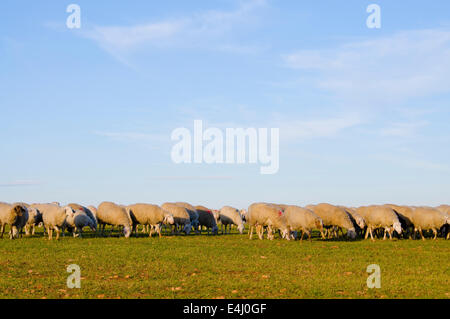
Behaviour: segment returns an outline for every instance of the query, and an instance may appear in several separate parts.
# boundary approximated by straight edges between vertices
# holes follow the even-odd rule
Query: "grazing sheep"
[[[403,232],[405,237],[411,239],[414,232],[413,215],[414,208],[412,207],[406,206],[402,206],[390,204],[386,204],[385,206],[387,206],[393,209],[400,221],[402,226]]]
[[[16,203],[23,206],[28,212],[28,219],[24,227],[26,237],[27,236],[34,235],[35,233],[35,227],[41,223],[42,223],[42,214],[36,208],[32,207],[28,204],[20,202],[21,203]]]
[[[306,206],[322,219],[324,228],[331,229],[334,227],[342,228],[347,230],[347,237],[354,239],[356,236],[356,231],[353,223],[349,214],[343,209],[326,203],[322,203],[314,206]],[[330,231],[328,234],[330,235]]]
[[[253,229],[256,228],[257,233],[260,240],[264,239],[263,238],[264,227],[268,226],[268,238],[272,240],[273,238],[273,229],[279,229],[282,233],[283,237],[289,240],[291,238],[288,236],[289,232],[287,224],[286,219],[282,211],[277,207],[273,205],[265,203],[255,203],[249,206],[248,212],[249,238],[252,239]]]
[[[31,206],[37,209],[41,212],[42,216],[43,224],[47,231],[49,240],[52,240],[53,236],[53,231],[56,231],[56,240],[58,240],[60,235],[60,231],[62,231],[64,236],[64,230],[66,226],[66,219],[68,214],[72,214],[73,210],[68,206],[62,207],[55,204],[33,204]]]
[[[74,210],[80,210],[84,212],[92,221],[95,226],[96,229],[97,227],[97,221],[96,214],[96,210],[94,207],[95,213],[88,207],[83,206],[78,204],[72,203],[67,205],[72,208]]]
[[[364,219],[367,225],[367,229],[365,239],[367,239],[369,234],[371,235],[371,240],[374,241],[373,235],[373,231],[380,228],[384,229],[385,231],[383,239],[384,241],[386,238],[386,232],[388,233],[391,240],[392,240],[392,231],[395,230],[399,235],[402,233],[402,229],[400,221],[397,215],[392,208],[388,207],[384,205],[381,206],[375,205],[371,206],[367,206],[358,208],[357,211]]]
[[[133,223],[133,229],[137,238],[137,225],[140,224],[146,226],[150,226],[149,237],[151,237],[155,229],[158,233],[159,237],[162,237],[161,230],[162,224],[170,225],[174,225],[174,219],[173,215],[169,212],[156,205],[148,204],[133,204],[135,205],[126,206],[129,212]]]
[[[183,230],[187,236],[188,235],[190,234],[192,228],[191,219],[187,209],[173,203],[164,203],[164,204],[160,206],[166,211],[170,212],[173,216],[174,222],[174,229],[173,227],[172,232],[173,234],[175,229],[178,234],[179,228],[179,227],[183,227]]]
[[[208,236],[210,231],[210,229],[213,235],[218,233],[218,229],[216,216],[214,214],[213,210],[207,208],[203,206],[197,205],[199,206],[195,206],[195,208],[199,216],[200,234],[202,230],[202,227],[206,227],[207,231]]]
[[[3,238],[4,231],[7,224],[11,227],[10,232],[9,230],[10,239],[18,238],[22,229],[26,224],[28,220],[28,213],[27,209],[23,206],[19,204],[14,204],[0,203],[0,238]]]
[[[441,228],[441,231],[444,237],[446,237],[446,239],[450,239],[450,225],[448,224],[447,224]],[[450,205],[442,205],[436,208],[443,213],[449,216],[450,216]]]
[[[130,217],[125,208],[122,207],[114,203],[110,202],[103,202],[98,206],[97,215],[97,220],[101,230],[102,235],[106,225],[119,226],[123,226],[123,232],[126,238],[129,238],[131,234],[132,221]]]
[[[190,216],[192,226],[195,230],[197,234],[199,231],[199,217],[198,213],[194,207],[190,204],[185,202],[176,202],[175,204],[177,205],[185,208]]]
[[[356,224],[356,225],[359,229],[363,231],[365,229],[366,225],[365,221],[363,217],[357,213],[356,208],[346,207],[340,207],[342,208],[352,217]]]
[[[82,237],[83,228],[86,227],[90,227],[92,231],[96,231],[97,226],[94,220],[83,210],[76,210],[73,212],[69,212],[67,215],[66,221],[66,225],[72,227],[70,228],[74,229],[73,234],[74,237]]]
[[[318,217],[315,213],[308,209],[296,206],[286,206],[284,213],[290,231],[302,231],[301,242],[305,233],[308,235],[308,239],[311,240],[311,233],[312,229],[318,229],[320,232],[323,239],[325,238],[323,231],[323,223],[320,217]]]
[[[416,207],[413,213],[413,220],[415,228],[414,231],[414,237],[417,230],[421,236],[422,240],[426,240],[422,232],[424,230],[432,230],[434,235],[434,241],[437,237],[437,233],[439,229],[444,226],[450,224],[450,220],[448,215],[434,208],[428,207]]]
[[[219,217],[222,225],[221,228],[222,234],[224,233],[223,228],[224,226],[225,228],[225,233],[227,233],[227,226],[229,229],[228,233],[229,232],[231,231],[231,225],[236,225],[239,232],[242,234],[244,230],[244,223],[243,221],[239,210],[235,208],[229,206],[225,206],[220,210]]]

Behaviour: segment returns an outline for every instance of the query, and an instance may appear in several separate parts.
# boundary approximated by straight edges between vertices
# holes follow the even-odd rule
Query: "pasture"
[[[80,239],[67,235],[58,241],[45,239],[40,228],[37,233],[29,238],[10,240],[6,237],[0,241],[0,298],[7,298],[165,298],[289,298],[450,298],[450,255],[449,242],[441,238],[434,240],[377,240],[373,242],[359,239],[354,241],[319,239],[316,232],[312,241],[287,241],[276,237],[274,241],[253,239],[249,240],[247,234],[239,235],[234,228],[232,234],[213,236],[192,234],[175,236],[164,234],[164,238],[152,237],[142,234],[137,237],[125,238],[114,232],[111,237],[94,237],[88,232]],[[65,270],[70,263],[81,266],[81,289],[68,289],[66,283],[69,274]],[[381,268],[381,289],[369,289],[366,284],[368,274],[365,269],[371,264],[378,264]]]

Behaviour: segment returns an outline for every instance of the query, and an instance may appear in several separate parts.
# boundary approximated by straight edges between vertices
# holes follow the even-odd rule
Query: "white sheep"
[[[364,219],[366,221],[367,229],[365,239],[367,239],[369,234],[370,234],[372,242],[374,240],[373,235],[373,231],[380,228],[385,230],[383,240],[387,239],[386,238],[386,233],[388,233],[391,240],[392,240],[392,231],[395,230],[399,235],[402,233],[402,229],[400,221],[397,215],[392,208],[384,205],[373,205],[371,206],[367,206],[359,207],[357,211]]]
[[[242,234],[244,230],[244,223],[241,214],[239,210],[230,206],[225,206],[220,209],[219,216],[219,218],[222,225],[221,228],[222,235],[224,233],[223,226],[225,229],[225,235],[227,232],[227,226],[229,230],[228,233],[231,231],[231,225],[236,225],[238,230],[240,234]]]
[[[317,215],[322,219],[324,228],[328,228],[328,237],[331,233],[331,229],[336,228],[347,229],[347,237],[354,239],[356,236],[356,231],[353,223],[349,214],[343,209],[339,207],[330,204],[322,203],[323,204],[305,206],[310,209]]]
[[[2,238],[5,230],[5,226],[8,225],[10,226],[10,232],[9,230],[10,239],[18,238],[20,234],[22,229],[26,224],[28,220],[28,213],[27,209],[23,206],[19,204],[14,204],[0,203],[0,238]]]
[[[148,204],[135,204],[127,206],[127,210],[129,211],[131,218],[133,222],[133,228],[137,238],[137,225],[140,224],[146,226],[150,226],[149,237],[151,237],[155,229],[158,233],[159,237],[162,237],[161,230],[162,224],[171,225],[175,224],[173,215],[169,212],[156,205]]]
[[[438,230],[442,227],[450,224],[450,220],[448,215],[434,208],[430,207],[416,207],[413,212],[413,222],[415,227],[414,232],[418,231],[421,236],[422,240],[426,240],[422,232],[424,230],[432,230],[434,235],[434,240],[436,239]],[[415,232],[414,235],[415,238]]]
[[[76,236],[82,237],[83,228],[86,227],[90,227],[92,231],[96,231],[96,229],[97,225],[91,217],[88,216],[84,210],[75,210],[75,211],[67,213],[66,224],[66,225],[71,227],[73,230],[73,237],[78,237]]]
[[[293,206],[286,206],[284,212],[287,222],[288,227],[291,232],[296,231],[301,231],[301,242],[305,233],[308,235],[308,239],[311,239],[311,233],[312,229],[318,229],[320,232],[323,239],[325,238],[323,231],[323,224],[322,219],[318,216],[312,211],[308,209],[291,205]]]
[[[42,215],[36,208],[32,207],[28,204],[27,203],[19,202],[20,203],[15,203],[22,206],[27,210],[28,214],[28,219],[25,224],[24,228],[26,237],[27,236],[34,235],[35,233],[35,227],[40,223],[42,223]]]
[[[94,206],[93,208],[95,212],[95,213],[88,207],[83,206],[78,204],[72,203],[67,205],[72,208],[74,211],[79,210],[83,211],[92,221],[95,227],[96,229],[97,227],[97,225],[96,210]]]
[[[178,227],[183,227],[183,231],[184,231],[186,235],[189,235],[191,231],[192,227],[191,220],[190,216],[186,208],[180,206],[173,203],[165,203],[161,205],[161,208],[171,213],[173,217],[174,221],[174,228],[172,229],[172,233],[174,233],[174,230],[179,231]]]
[[[66,226],[66,221],[67,215],[73,213],[73,209],[68,206],[62,207],[55,204],[32,204],[31,206],[37,209],[41,212],[44,226],[47,231],[49,240],[52,240],[53,236],[53,231],[56,231],[56,238],[58,241],[60,234],[61,230],[63,233]]]
[[[282,233],[282,237],[290,240],[289,231],[287,224],[286,219],[283,213],[280,208],[271,204],[265,203],[255,203],[250,205],[248,211],[249,237],[252,240],[253,231],[256,227],[256,231],[260,240],[263,240],[264,227],[268,227],[268,237],[271,241],[273,238],[273,229],[279,229]]]
[[[126,238],[130,238],[132,226],[132,221],[130,217],[125,208],[121,206],[111,202],[102,202],[98,207],[97,212],[97,216],[98,225],[100,226],[102,235],[104,233],[105,225],[119,226],[123,226],[123,232]]]
[[[175,202],[174,204],[185,208],[189,214],[192,226],[196,231],[197,234],[199,231],[199,217],[198,213],[193,205],[190,204],[185,202]]]

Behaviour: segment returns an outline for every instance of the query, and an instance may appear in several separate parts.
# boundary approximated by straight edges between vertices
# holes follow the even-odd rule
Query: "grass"
[[[450,298],[450,248],[450,241],[439,240],[349,241],[339,241],[315,239],[311,242],[287,241],[279,239],[261,241],[257,239],[249,240],[247,235],[236,234],[213,236],[201,235],[155,237],[151,238],[142,235],[138,238],[98,237],[73,238],[68,236],[57,241],[49,241],[43,238],[41,232],[32,237],[15,240],[0,239],[0,298],[234,298],[428,298]],[[381,289],[369,289],[365,283],[369,274],[365,271],[369,264],[378,264],[381,268]],[[78,264],[81,268],[81,289],[67,289],[66,281],[69,274],[66,270],[69,264]]]

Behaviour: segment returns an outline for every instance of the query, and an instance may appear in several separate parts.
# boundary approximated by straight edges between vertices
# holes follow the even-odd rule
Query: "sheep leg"
[[[304,235],[304,231],[302,229],[301,234],[302,232],[300,240],[302,243]]]
[[[160,239],[162,237],[161,228],[161,227],[155,226],[157,227],[156,230]]]
[[[56,235],[56,240],[59,240],[60,232],[59,228],[57,227],[55,227]]]
[[[49,240],[52,240],[53,234],[53,229],[49,227],[47,229],[49,236]]]
[[[422,232],[422,230],[423,229],[419,228],[419,234],[420,234],[423,241],[425,241],[425,238]]]
[[[263,227],[260,225],[257,226],[257,231],[259,239],[262,240],[263,240]]]
[[[367,227],[365,237],[364,239],[367,240],[368,239],[369,231],[369,227]]]
[[[437,230],[434,228],[432,228],[433,234],[434,232],[434,236],[433,240],[436,240],[437,236]]]
[[[4,233],[5,229],[5,226],[3,225],[1,225],[0,230],[0,238],[3,238]]]
[[[254,225],[250,226],[249,231],[249,238],[251,241],[252,238],[254,226],[252,226]],[[3,229],[3,226],[2,227]]]
[[[370,228],[370,232],[371,240],[374,241],[375,241],[373,237],[372,228]]]
[[[154,231],[154,227],[152,226],[150,226],[149,231],[149,237],[152,237]]]

